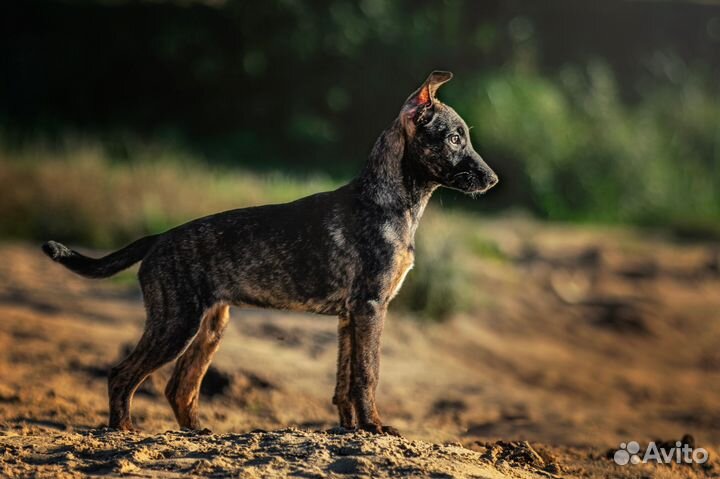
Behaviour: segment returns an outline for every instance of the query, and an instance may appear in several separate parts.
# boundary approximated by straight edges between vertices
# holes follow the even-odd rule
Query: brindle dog
[[[439,185],[470,193],[482,193],[497,183],[498,178],[472,147],[467,125],[453,109],[436,99],[436,90],[453,76],[450,72],[435,71],[405,102],[397,119],[380,135],[360,176],[336,191],[320,193],[286,204],[237,209],[198,219],[157,235],[146,237],[100,259],[88,258],[52,240],[42,246],[48,256],[78,274],[92,278],[106,278],[142,260],[138,275],[148,316],[143,334],[132,354],[109,371],[110,427],[131,431],[130,403],[136,388],[150,373],[179,357],[165,393],[182,428],[199,429],[198,400],[200,385],[227,325],[229,305],[302,311],[339,316],[339,347],[336,387],[333,402],[338,408],[341,427],[396,434],[396,429],[383,425],[376,407],[375,394],[378,378],[380,338],[389,301],[395,296],[414,261],[414,234],[429,198]]]

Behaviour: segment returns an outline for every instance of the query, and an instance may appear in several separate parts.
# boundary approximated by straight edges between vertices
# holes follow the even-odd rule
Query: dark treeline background
[[[0,124],[7,143],[19,143],[40,135],[49,138],[79,131],[111,140],[119,134],[182,145],[211,161],[258,169],[281,169],[293,172],[322,171],[344,178],[358,169],[379,131],[392,120],[403,100],[432,69],[451,69],[457,76],[440,94],[472,123],[477,148],[506,180],[479,208],[521,205],[544,217],[658,223],[672,216],[681,191],[698,191],[697,221],[720,218],[716,180],[720,180],[717,81],[720,68],[720,5],[711,2],[534,0],[358,1],[330,0],[206,1],[28,1],[2,2],[0,17]],[[637,186],[648,169],[655,171],[653,183]],[[679,186],[673,177],[690,178]],[[681,162],[685,170],[673,170]]]

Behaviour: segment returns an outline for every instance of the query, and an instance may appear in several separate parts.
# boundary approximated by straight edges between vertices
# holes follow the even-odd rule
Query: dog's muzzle
[[[453,187],[466,193],[484,193],[494,186],[499,182],[499,178],[494,172],[486,173],[478,173],[467,171],[456,173],[453,177],[452,186]]]

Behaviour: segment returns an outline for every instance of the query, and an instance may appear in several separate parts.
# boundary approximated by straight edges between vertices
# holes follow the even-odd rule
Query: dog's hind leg
[[[198,330],[202,316],[202,308],[195,302],[186,300],[182,303],[173,302],[168,299],[188,298],[188,295],[178,294],[169,295],[154,289],[150,295],[148,289],[144,288],[147,316],[145,330],[138,344],[129,356],[110,371],[108,385],[110,413],[109,418],[109,427],[128,431],[133,429],[130,411],[132,398],[138,386],[149,374],[178,357],[188,346]]]
[[[206,313],[198,333],[191,344],[178,360],[171,378],[165,390],[165,394],[172,407],[178,423],[181,427],[196,430],[200,429],[198,413],[199,392],[202,380],[218,348],[229,319],[229,305],[219,305],[212,308]]]
[[[333,399],[333,403],[337,406],[340,420],[340,425],[344,428],[351,429],[356,427],[357,423],[354,404],[350,394],[352,382],[352,329],[349,315],[344,314],[339,317],[338,335],[337,381]]]

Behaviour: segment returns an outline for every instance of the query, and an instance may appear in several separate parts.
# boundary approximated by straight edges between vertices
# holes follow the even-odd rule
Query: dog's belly
[[[231,304],[326,314],[340,314],[345,308],[350,282],[355,272],[356,264],[350,244],[337,244],[338,228],[334,226],[338,219],[331,215],[326,208],[320,208],[315,203],[303,206],[299,203],[288,206],[280,205],[255,209],[250,212],[234,212],[224,219],[226,225],[213,229],[212,234],[203,236],[204,249],[207,253],[201,262],[207,266],[202,276],[209,278],[218,299]]]
[[[225,290],[225,300],[233,304],[292,311],[308,312],[332,315],[339,315],[345,310],[349,291],[349,276],[344,268],[334,268],[324,264],[293,266],[274,264],[256,268],[245,268],[236,275],[232,284]]]
[[[289,311],[306,312],[329,315],[340,315],[345,309],[347,294],[343,291],[337,291],[327,297],[305,297],[302,295],[296,295],[290,296],[285,291],[281,291],[277,289],[256,289],[245,288],[227,301],[237,306],[249,306]]]

